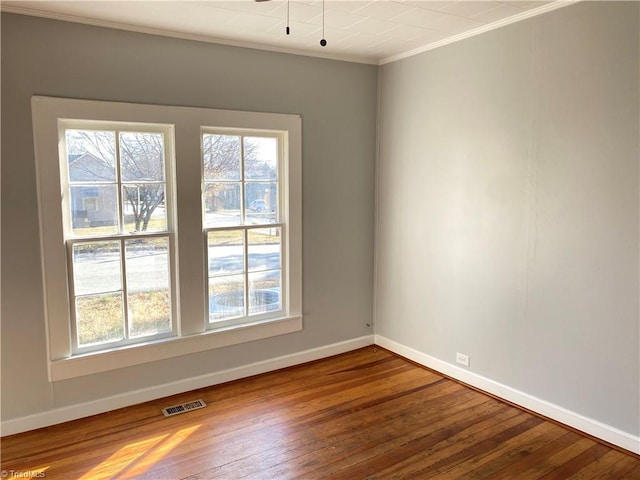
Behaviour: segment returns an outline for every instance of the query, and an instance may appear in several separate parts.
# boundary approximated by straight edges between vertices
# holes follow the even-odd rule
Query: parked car
[[[260,199],[255,199],[257,200],[254,200],[250,203],[249,208],[251,211],[258,212],[262,212],[266,210],[267,208],[266,203],[264,200]]]

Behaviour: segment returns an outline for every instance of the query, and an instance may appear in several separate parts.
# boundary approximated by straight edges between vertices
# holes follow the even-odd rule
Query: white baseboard
[[[144,402],[168,396],[288,367],[328,357],[370,345],[375,344],[441,373],[520,406],[567,425],[634,453],[640,454],[640,438],[620,430],[512,388],[378,335],[369,335],[341,342],[209,374],[113,396],[78,405],[58,408],[45,412],[3,421],[0,425],[1,436],[6,436],[85,417]]]
[[[373,344],[374,335],[369,335],[292,354],[291,354],[222,371],[143,389],[129,392],[81,404],[58,408],[45,412],[3,421],[0,426],[1,435],[6,436],[69,421],[160,398],[230,381],[276,370],[328,357],[353,350]]]
[[[388,339],[379,335],[375,335],[375,344],[413,361],[448,376],[544,416],[569,426],[636,454],[640,454],[640,437],[633,435],[548,402],[469,371]]]

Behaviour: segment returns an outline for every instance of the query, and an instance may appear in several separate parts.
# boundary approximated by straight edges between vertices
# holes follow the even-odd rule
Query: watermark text
[[[22,470],[24,471],[16,470],[0,470],[0,478],[4,479],[6,478],[10,479],[23,478],[46,478],[46,472],[39,470]]]

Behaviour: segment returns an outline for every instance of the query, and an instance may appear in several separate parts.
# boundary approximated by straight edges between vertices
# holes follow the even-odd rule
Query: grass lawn
[[[77,299],[76,312],[79,344],[83,346],[120,340],[124,338],[124,326],[122,302],[122,296],[118,293],[81,297]],[[171,329],[169,296],[166,290],[142,292],[130,295],[128,299],[129,313],[129,337],[135,337],[145,336],[169,331]]]

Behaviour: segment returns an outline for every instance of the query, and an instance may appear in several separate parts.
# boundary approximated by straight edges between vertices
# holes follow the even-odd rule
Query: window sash
[[[207,329],[212,330],[261,321],[280,317],[287,312],[288,282],[285,245],[286,231],[286,223],[273,224],[230,226],[214,228],[206,228],[204,232],[207,272]],[[209,232],[242,231],[243,267],[241,272],[222,273],[218,275],[211,275],[208,269],[211,262],[209,240]],[[219,320],[211,320],[210,303],[211,278],[218,278],[231,277],[234,276],[243,276],[244,298],[243,308],[244,312],[242,316]],[[248,235],[251,230],[275,229],[280,228],[279,243],[280,256],[278,268],[253,271],[249,269],[249,242]],[[263,313],[251,314],[249,298],[250,292],[250,275],[253,274],[276,271],[280,273],[279,286],[279,309]]]
[[[111,349],[119,347],[133,345],[176,336],[178,322],[174,307],[175,301],[175,291],[172,268],[174,253],[174,235],[166,232],[153,232],[148,234],[130,235],[115,235],[72,238],[66,241],[70,318],[70,323],[72,342],[72,353],[75,355]],[[76,299],[115,292],[117,290],[82,294],[77,294],[75,280],[76,266],[74,262],[74,246],[93,243],[102,243],[119,242],[119,267],[121,286],[119,290],[122,296],[123,336],[121,340],[108,341],[91,344],[81,345],[79,338],[78,316],[76,310]],[[128,304],[131,291],[127,283],[127,261],[126,242],[133,240],[146,240],[155,238],[167,240],[167,258],[168,272],[167,287],[169,298],[170,330],[149,335],[135,336],[130,334],[132,320]]]

